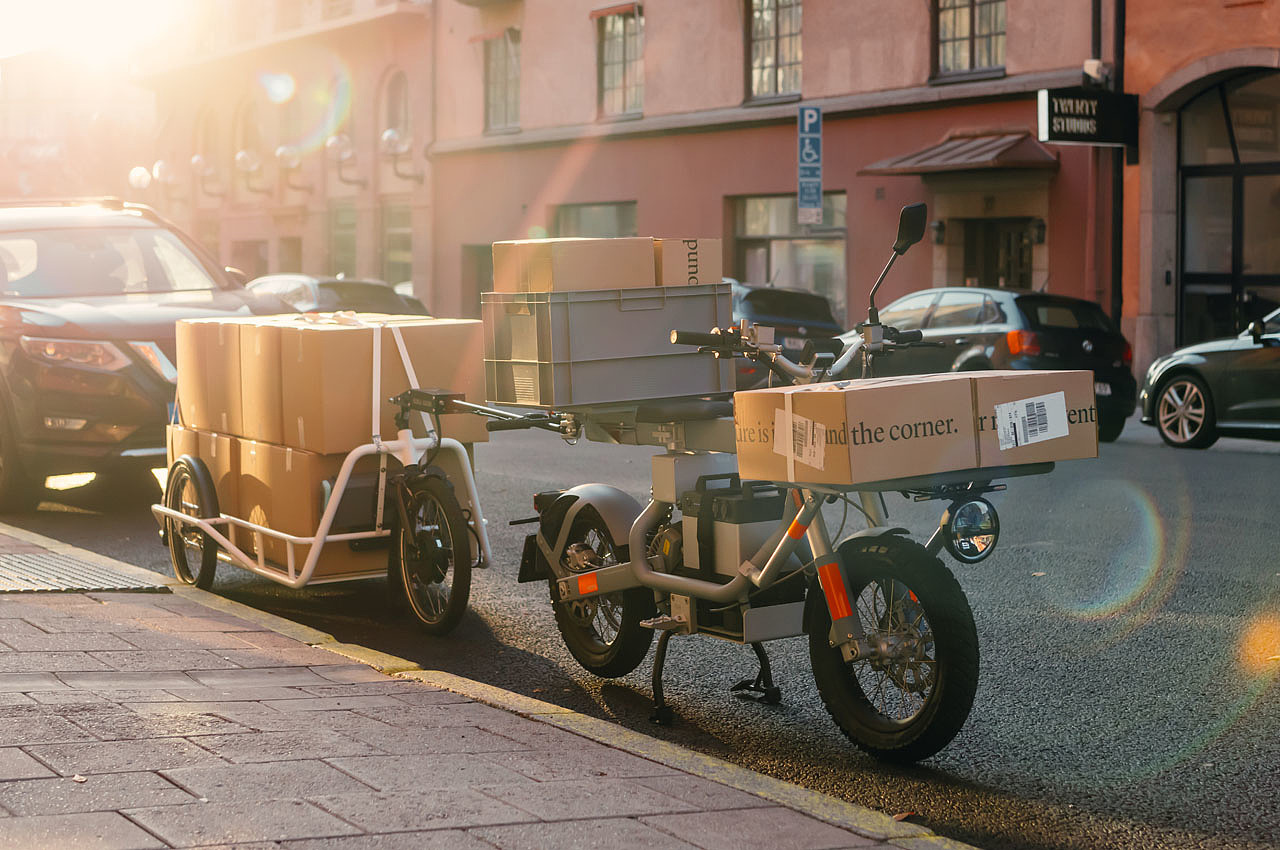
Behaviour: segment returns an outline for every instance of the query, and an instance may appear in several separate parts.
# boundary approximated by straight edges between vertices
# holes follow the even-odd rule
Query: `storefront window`
[[[801,225],[797,223],[797,200],[795,195],[748,197],[736,199],[735,224],[737,274],[742,282],[749,285],[797,288],[815,292],[827,298],[838,321],[844,323],[847,312],[847,279],[845,261],[847,195],[841,191],[823,194],[823,226]]]
[[[1184,219],[1184,269],[1189,272],[1216,273],[1231,273],[1232,181],[1230,177],[1200,177],[1187,179],[1184,195],[1185,214]]]
[[[637,236],[636,218],[637,204],[633,201],[629,202],[594,204],[570,204],[557,207],[553,219],[552,235],[559,237],[580,237],[603,238]]]
[[[330,213],[330,273],[354,277],[356,273],[356,225],[357,217],[354,204],[340,203],[332,207]]]
[[[1280,109],[1280,75],[1273,74],[1227,91],[1227,105],[1240,161],[1248,163],[1255,162],[1271,162],[1280,160],[1280,125],[1277,120]]]
[[[412,280],[412,245],[411,212],[409,206],[397,205],[388,205],[383,208],[382,216],[383,234],[383,279],[392,285]]]

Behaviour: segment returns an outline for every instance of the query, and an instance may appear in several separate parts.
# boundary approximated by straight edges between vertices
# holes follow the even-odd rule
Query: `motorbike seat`
[[[733,404],[730,400],[673,399],[648,403],[637,408],[636,417],[637,422],[669,422],[711,420],[731,416],[733,412]]]

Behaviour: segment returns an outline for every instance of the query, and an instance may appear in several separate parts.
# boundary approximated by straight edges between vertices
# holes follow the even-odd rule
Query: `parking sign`
[[[798,113],[798,147],[797,151],[798,185],[797,221],[801,224],[823,224],[822,195],[822,119],[821,108],[817,106],[800,106]]]

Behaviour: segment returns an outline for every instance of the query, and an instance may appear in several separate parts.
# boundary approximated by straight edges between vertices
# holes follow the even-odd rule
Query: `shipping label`
[[[780,408],[775,411],[775,431],[774,452],[819,470],[824,469],[825,463],[826,427],[822,424]]]
[[[995,419],[1000,450],[1005,450],[1024,445],[1067,436],[1068,424],[1065,396],[1063,391],[995,405]]]

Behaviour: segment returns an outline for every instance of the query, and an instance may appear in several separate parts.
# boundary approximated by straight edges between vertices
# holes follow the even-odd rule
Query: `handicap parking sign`
[[[822,119],[821,108],[817,106],[800,106],[798,113],[798,135],[797,164],[798,186],[797,221],[801,224],[821,224],[823,220],[822,209]]]

